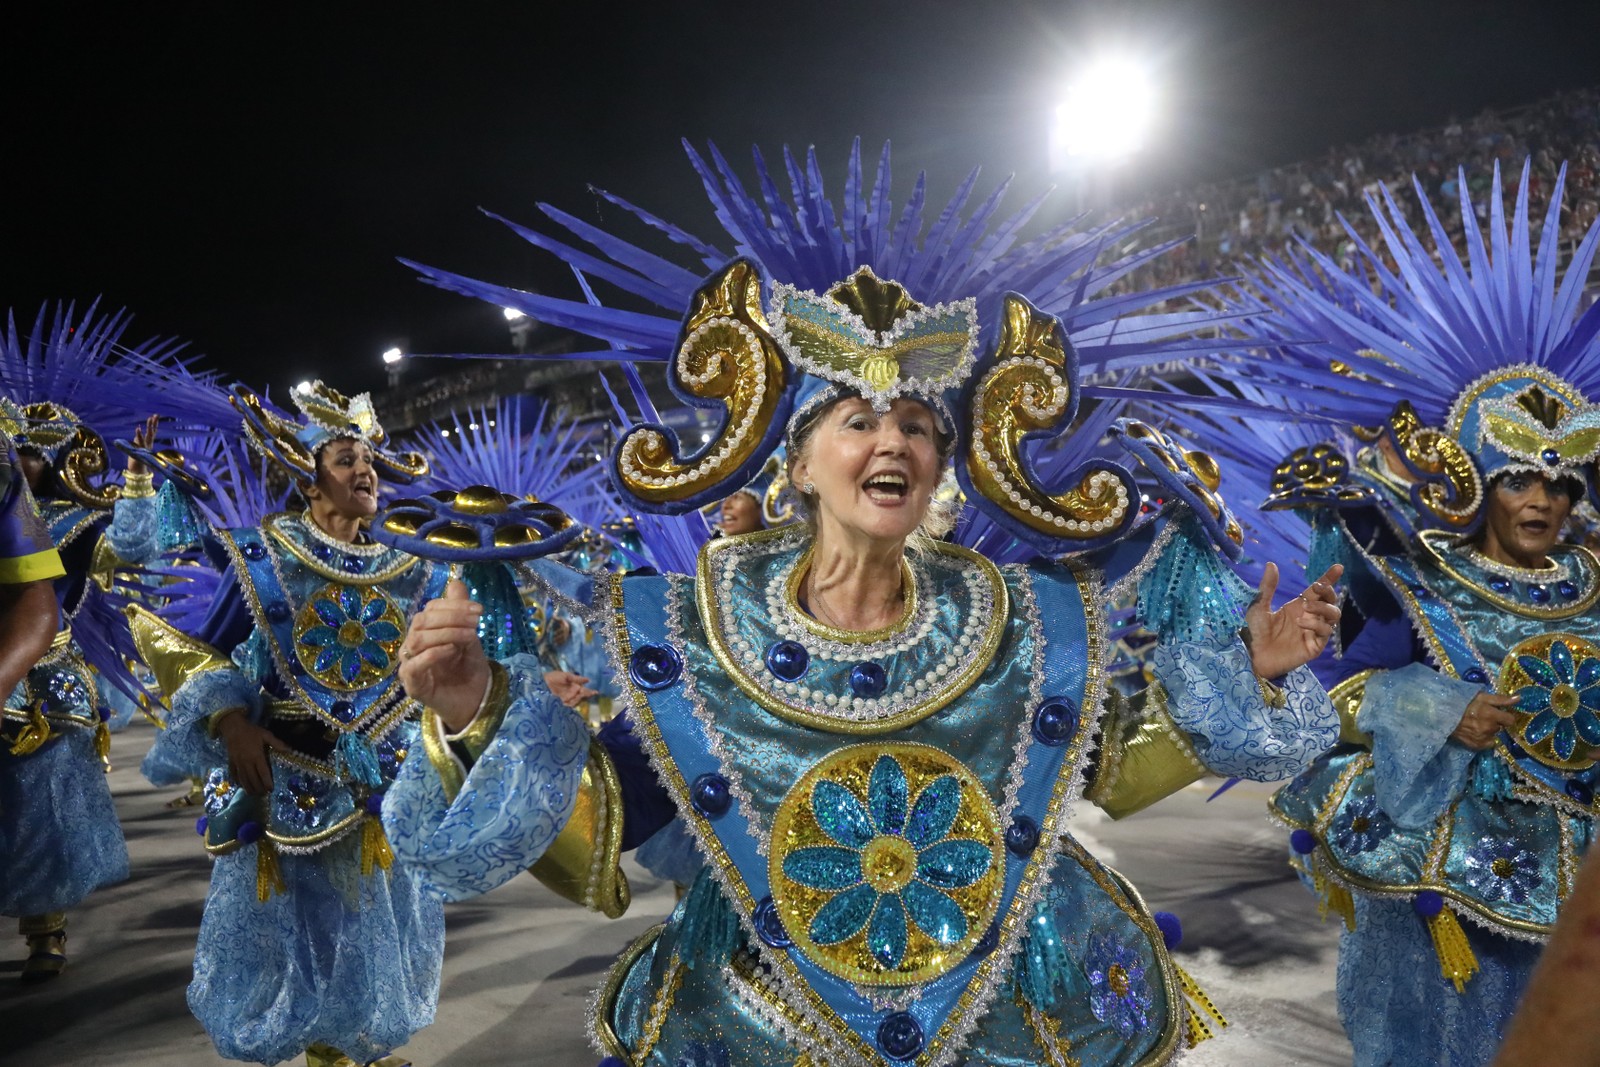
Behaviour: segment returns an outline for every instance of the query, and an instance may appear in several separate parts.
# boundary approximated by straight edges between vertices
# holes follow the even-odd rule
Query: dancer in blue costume
[[[104,771],[110,743],[105,695],[116,690],[136,699],[143,690],[128,668],[135,651],[123,614],[126,564],[148,559],[136,531],[119,530],[112,521],[112,505],[123,487],[101,481],[110,467],[103,434],[120,430],[147,412],[178,413],[163,388],[181,369],[168,342],[123,346],[127,315],[42,308],[26,333],[11,319],[0,342],[0,418],[14,438],[21,467],[65,572],[55,583],[60,625],[50,652],[31,669],[25,683],[8,690],[0,755],[0,914],[19,916],[30,951],[21,978],[32,982],[60,975],[66,964],[66,913],[97,888],[124,880],[129,872],[127,852]]]
[[[1184,1009],[1185,980],[1136,891],[1072,840],[1065,823],[1079,792],[1123,815],[1211,771],[1270,779],[1291,775],[1334,740],[1336,716],[1304,663],[1322,648],[1338,615],[1330,572],[1277,613],[1229,580],[1212,543],[1236,547],[1237,526],[1214,492],[1214,468],[1140,423],[1115,424],[1120,447],[1143,464],[1138,475],[1067,433],[1077,412],[1082,349],[1108,359],[1169,358],[1205,313],[1113,322],[1148,297],[1088,300],[1130,263],[1097,264],[1099,242],[1066,231],[1011,251],[1020,218],[987,236],[953,204],[919,249],[921,191],[891,237],[885,159],[868,205],[857,166],[847,208],[836,216],[815,179],[795,174],[798,216],[707,180],[740,247],[762,257],[719,262],[705,281],[566,219],[629,271],[584,257],[584,272],[689,308],[682,322],[537,297],[430,271],[443,284],[509,300],[632,349],[628,358],[662,358],[681,397],[726,408],[721,432],[690,456],[660,424],[631,428],[614,453],[614,480],[635,507],[684,513],[747,483],[786,433],[789,472],[803,499],[807,522],[709,543],[694,574],[590,577],[542,565],[550,588],[606,632],[630,708],[597,737],[543,692],[530,661],[490,662],[474,650],[471,604],[462,596],[428,605],[403,645],[402,678],[423,701],[426,760],[409,763],[383,805],[396,854],[451,899],[487,891],[537,860],[534,872],[609,915],[628,904],[617,855],[677,815],[707,860],[671,919],[633,945],[613,969],[594,1010],[594,1038],[610,1064],[1166,1064],[1206,1027]],[[1106,691],[1106,579],[1144,589],[1147,621],[1165,637],[1153,669],[1162,683],[1127,701]],[[998,567],[981,553],[918,536],[949,461],[991,538],[1033,562]],[[1136,528],[1142,479],[1180,501]],[[1057,449],[1037,463],[1029,442],[1049,436]],[[1039,306],[1007,290],[1039,288]]]
[[[312,1067],[356,1063],[404,1063],[390,1052],[433,1020],[445,934],[440,903],[408,869],[395,867],[377,815],[383,794],[415,745],[417,710],[395,677],[395,659],[407,619],[423,602],[442,593],[448,569],[370,542],[364,530],[377,505],[380,475],[408,481],[427,469],[420,455],[388,452],[367,396],[348,398],[317,382],[293,395],[304,422],[276,414],[247,390],[233,393],[252,443],[291,475],[308,504],[304,511],[275,514],[254,527],[214,531],[207,542],[227,555],[222,583],[208,620],[188,636],[146,613],[136,615],[135,629],[172,706],[165,735],[191,751],[177,762],[209,766],[202,833],[215,864],[198,942],[188,1002],[222,1056],[272,1065],[304,1052]]]
[[[1338,979],[1340,1013],[1361,1065],[1489,1063],[1593,835],[1596,772],[1591,751],[1600,740],[1600,569],[1589,550],[1558,544],[1569,509],[1591,489],[1600,436],[1599,311],[1580,312],[1581,293],[1600,235],[1592,228],[1559,275],[1560,183],[1535,245],[1525,175],[1508,219],[1497,172],[1488,208],[1488,238],[1469,227],[1463,260],[1419,188],[1432,245],[1410,229],[1392,198],[1370,204],[1384,241],[1348,273],[1309,248],[1301,265],[1268,262],[1254,279],[1270,316],[1256,326],[1289,346],[1249,363],[1243,372],[1311,418],[1343,420],[1404,465],[1399,476],[1375,460],[1352,464],[1337,444],[1302,446],[1279,467],[1268,506],[1308,515],[1311,560],[1345,562],[1352,605],[1342,625],[1346,655],[1329,677],[1348,740],[1278,793],[1272,809],[1291,829],[1296,865],[1344,920]],[[1464,197],[1462,218],[1479,217]]]

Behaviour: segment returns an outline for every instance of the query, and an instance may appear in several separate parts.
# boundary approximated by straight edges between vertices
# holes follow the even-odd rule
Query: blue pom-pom
[[[102,706],[98,710],[98,717],[100,722],[109,722],[112,717],[112,711],[107,707]]]
[[[1301,855],[1307,855],[1313,852],[1317,845],[1317,839],[1311,831],[1304,829],[1295,829],[1290,835],[1290,845],[1295,852]]]
[[[626,1067],[623,1061],[617,1057],[613,1056],[607,1056],[598,1063],[597,1067]]]
[[[195,830],[197,834],[203,836],[206,832],[208,824],[208,817],[203,815],[195,821]]]
[[[1416,895],[1413,901],[1413,907],[1417,914],[1425,918],[1429,918],[1440,913],[1444,905],[1444,900],[1438,892],[1430,890],[1423,890]]]
[[[1174,913],[1163,911],[1156,911],[1153,916],[1155,923],[1160,930],[1166,947],[1170,950],[1182,942],[1182,927],[1181,920]]]
[[[365,808],[368,814],[376,816],[381,814],[384,794],[380,793],[375,793],[368,796],[365,801]]]
[[[236,840],[247,845],[255,842],[262,836],[263,826],[258,822],[252,820],[241,823],[236,833]]]

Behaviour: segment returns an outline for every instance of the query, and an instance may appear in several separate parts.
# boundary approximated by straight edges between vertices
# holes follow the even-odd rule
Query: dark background
[[[850,140],[859,133],[868,159],[893,138],[899,203],[919,167],[930,172],[930,202],[943,201],[972,164],[984,163],[986,184],[1017,171],[1013,205],[1048,182],[1045,128],[1076,61],[1111,46],[1147,56],[1165,104],[1151,148],[1115,179],[1121,197],[1205,178],[1244,174],[1382,132],[1405,132],[1600,81],[1600,4],[1186,0],[1138,3],[860,2],[852,3],[439,3],[413,9],[394,4],[69,5],[7,14],[0,47],[4,166],[0,173],[0,301],[29,317],[44,299],[96,297],[136,313],[132,338],[171,334],[257,388],[319,375],[348,390],[382,383],[378,353],[393,344],[412,351],[506,351],[506,325],[493,308],[417,284],[396,254],[510,284],[576,295],[566,271],[475,210],[480,205],[536,226],[539,199],[613,225],[621,214],[586,191],[592,181],[714,239],[717,232],[678,139],[714,139],[748,176],[748,146],[817,145],[826,178],[840,189]]]

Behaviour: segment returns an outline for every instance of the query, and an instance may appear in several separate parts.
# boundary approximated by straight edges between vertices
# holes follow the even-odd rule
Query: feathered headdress
[[[1105,545],[1127,531],[1138,514],[1136,483],[1125,465],[1083,451],[1084,461],[1046,476],[1036,460],[1037,444],[1066,436],[1084,398],[1118,394],[1081,386],[1080,366],[1123,371],[1217,345],[1191,336],[1231,316],[1204,309],[1160,313],[1162,303],[1207,289],[1206,281],[1111,295],[1116,282],[1179,241],[1102,261],[1145,224],[1116,222],[1080,229],[1076,218],[1026,242],[1019,235],[1044,198],[995,223],[1006,182],[963,219],[978,176],[975,169],[930,226],[925,224],[925,177],[897,215],[891,204],[888,145],[870,182],[863,175],[858,142],[853,151],[842,204],[828,200],[815,156],[808,152],[803,167],[786,149],[787,200],[758,151],[754,156],[761,194],[752,196],[713,145],[707,159],[685,145],[733,249],[723,250],[611,194],[600,194],[699,259],[688,269],[545,204],[548,218],[597,250],[597,255],[508,222],[519,235],[570,263],[585,286],[594,278],[665,310],[652,314],[575,301],[537,295],[412,263],[425,280],[599,339],[611,348],[559,357],[665,363],[670,387],[688,407],[715,411],[721,422],[710,440],[691,450],[663,423],[640,424],[623,436],[613,456],[613,479],[628,502],[645,510],[680,514],[726,496],[754,480],[792,424],[844,390],[882,406],[899,396],[915,396],[937,411],[956,440],[956,472],[967,499],[1010,536],[1050,555]]]
[[[229,396],[243,419],[246,438],[261,455],[282,467],[296,481],[315,481],[317,449],[333,439],[355,439],[371,446],[374,464],[388,482],[410,483],[428,472],[428,461],[421,453],[388,451],[386,433],[378,421],[369,393],[348,397],[318,381],[291,392],[291,399],[302,415],[299,421],[266,405],[258,395],[243,386],[234,385]]]
[[[1282,343],[1246,360],[1243,373],[1290,397],[1297,408],[1359,427],[1368,439],[1387,436],[1413,477],[1411,492],[1419,524],[1466,532],[1479,525],[1487,481],[1507,470],[1528,470],[1554,477],[1586,478],[1600,449],[1600,411],[1588,398],[1600,395],[1600,306],[1583,311],[1583,292],[1600,238],[1600,225],[1591,226],[1562,271],[1560,220],[1565,168],[1557,178],[1535,247],[1529,208],[1529,169],[1525,165],[1514,208],[1507,217],[1498,167],[1490,195],[1487,239],[1471,221],[1476,217],[1463,175],[1461,215],[1468,223],[1462,255],[1418,184],[1416,188],[1432,249],[1410,225],[1389,191],[1367,200],[1383,242],[1374,250],[1346,223],[1361,262],[1348,271],[1308,245],[1286,260],[1264,260],[1250,278],[1255,292],[1240,297],[1233,310],[1266,312],[1252,327]]]

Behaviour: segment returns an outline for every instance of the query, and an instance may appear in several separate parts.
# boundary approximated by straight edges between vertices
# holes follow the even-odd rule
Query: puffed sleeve
[[[126,493],[114,503],[112,520],[105,532],[106,541],[118,558],[130,564],[141,565],[153,562],[161,556],[158,532],[158,523],[156,499],[154,495],[131,496]]]
[[[1475,752],[1449,738],[1480,687],[1442,674],[1423,663],[1413,663],[1397,669],[1377,672],[1367,680],[1361,709],[1357,715],[1357,725],[1371,736],[1378,805],[1401,827],[1418,828],[1431,824],[1463,789]]]

